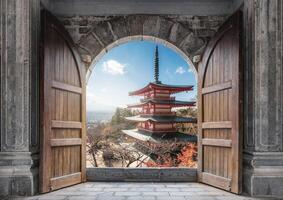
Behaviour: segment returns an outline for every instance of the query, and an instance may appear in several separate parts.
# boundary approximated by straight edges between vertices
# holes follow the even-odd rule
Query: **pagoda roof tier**
[[[197,119],[195,118],[188,117],[170,116],[148,116],[138,115],[136,116],[130,117],[126,117],[127,120],[138,122],[144,122],[149,121],[163,123],[171,123],[169,122],[176,123],[197,123]]]
[[[148,141],[158,143],[166,141],[176,141],[174,140],[180,141],[197,142],[197,136],[183,133],[178,132],[162,133],[163,134],[158,133],[154,133],[143,131],[137,129],[133,129],[131,130],[123,130],[123,132],[129,136],[142,141]]]
[[[148,85],[141,89],[135,91],[129,92],[130,97],[131,96],[136,95],[142,95],[147,92],[151,91],[152,89],[165,90],[170,90],[171,92],[171,94],[180,92],[189,91],[193,90],[193,86],[191,85],[170,85],[159,83],[150,82]]]
[[[145,113],[141,112],[140,115],[140,116],[144,117],[143,116],[147,117],[154,116],[176,116],[176,112],[175,111],[171,111],[169,112],[153,112],[155,113],[151,112],[146,112],[148,113],[144,112]]]
[[[163,129],[150,129],[139,127],[137,127],[139,131],[144,131],[144,132],[160,134],[168,133],[172,133],[176,132],[176,128],[172,128],[168,129],[169,128]]]
[[[171,105],[173,107],[179,107],[190,106],[194,106],[195,104],[195,103],[193,100],[192,102],[186,101],[168,100],[151,99],[144,99],[143,101],[142,99],[140,103],[128,105],[129,108],[138,107],[142,107],[142,106],[150,103],[155,104],[167,105]]]

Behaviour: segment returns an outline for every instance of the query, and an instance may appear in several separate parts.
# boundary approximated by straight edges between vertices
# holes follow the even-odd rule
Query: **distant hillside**
[[[88,112],[87,113],[87,122],[98,122],[107,121],[107,122],[111,121],[111,119],[114,114],[114,112],[108,111],[102,112],[104,111],[90,111]]]

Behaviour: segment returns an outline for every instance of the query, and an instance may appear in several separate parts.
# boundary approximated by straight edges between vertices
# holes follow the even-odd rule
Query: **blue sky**
[[[159,67],[160,74],[159,78],[164,84],[185,85],[194,85],[194,91],[186,93],[180,93],[176,95],[178,100],[189,100],[196,97],[196,79],[193,70],[181,56],[173,50],[160,44],[147,41],[132,41],[114,48],[104,55],[95,66],[87,84],[87,111],[113,111],[117,107],[124,107],[128,104],[139,102],[140,97],[132,97],[128,96],[128,92],[141,88],[148,84],[149,82],[154,81],[154,53],[156,44],[159,46]]]

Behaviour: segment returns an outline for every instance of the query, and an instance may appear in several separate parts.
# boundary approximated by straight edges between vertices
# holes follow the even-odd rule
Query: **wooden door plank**
[[[54,128],[64,128],[68,129],[66,128],[71,129],[81,129],[82,127],[82,122],[70,121],[66,121],[52,120],[51,123],[51,127]]]
[[[53,80],[52,83],[52,88],[63,90],[75,93],[81,94],[82,92],[82,88],[68,84],[61,82]]]
[[[63,176],[52,178],[50,179],[51,187],[52,190],[56,190],[60,188],[65,187],[76,184],[81,182],[81,172],[77,172],[77,173],[70,174]]]
[[[52,175],[51,153],[51,148],[48,146],[51,135],[49,134],[43,134],[51,129],[49,121],[51,113],[51,108],[50,104],[45,104],[46,100],[46,94],[50,95],[50,82],[51,78],[50,74],[50,70],[48,70],[48,67],[53,66],[54,60],[50,58],[52,57],[51,53],[51,49],[44,45],[49,42],[50,42],[52,34],[45,38],[47,31],[48,33],[48,28],[47,23],[45,23],[47,17],[45,13],[43,13],[41,19],[41,24],[42,29],[41,34],[41,40],[40,42],[42,46],[44,46],[44,51],[40,51],[40,89],[41,93],[40,100],[40,110],[45,111],[40,113],[41,125],[41,130],[40,137],[41,141],[40,146],[40,164],[39,171],[40,175],[39,184],[39,189],[42,194],[50,190],[49,185],[49,180]],[[43,163],[48,163],[48,165],[44,165]]]
[[[211,185],[216,186],[218,187],[226,190],[229,191],[231,190],[231,179],[222,177],[221,176],[217,176],[210,173],[203,172],[202,174],[202,178],[203,182],[204,182]]]
[[[229,81],[222,83],[218,83],[218,84],[202,88],[202,94],[206,94],[210,93],[217,92],[224,90],[231,89],[232,87],[232,82],[230,81]]]
[[[202,125],[202,129],[213,129],[228,128],[232,128],[232,122],[230,121],[220,121],[218,122],[203,122]]]
[[[242,90],[242,76],[243,74],[240,61],[240,54],[241,56],[240,47],[240,43],[233,43],[233,48],[239,52],[233,56],[234,62],[238,64],[231,68],[232,74],[232,97],[233,101],[232,112],[232,128],[231,132],[232,146],[231,152],[232,150],[233,159],[231,163],[232,173],[231,177],[232,177],[231,191],[238,193],[242,191],[242,172],[241,174],[242,168],[242,151],[241,153],[243,140],[242,129],[242,123],[241,118],[243,114],[242,95],[243,91]],[[240,41],[240,31],[238,28],[233,36],[232,40]],[[240,21],[241,17],[239,14],[239,17],[234,19],[237,26],[240,26]]]
[[[81,134],[82,141],[81,152],[81,174],[82,182],[85,182],[86,180],[86,130],[87,132],[86,127],[86,82],[85,77],[86,71],[85,73],[85,69],[83,66],[82,71],[83,76],[81,76],[81,80],[83,92],[81,98],[82,103],[81,112],[82,127]]]
[[[52,147],[65,146],[70,146],[81,145],[82,143],[82,139],[80,138],[67,138],[63,139],[53,139],[49,140],[51,141],[50,143]]]
[[[202,139],[202,145],[209,146],[227,147],[231,147],[232,146],[232,142],[231,140],[223,139],[212,139],[204,138],[206,139]]]

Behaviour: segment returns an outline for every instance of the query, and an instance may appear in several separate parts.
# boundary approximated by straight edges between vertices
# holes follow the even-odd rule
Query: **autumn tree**
[[[196,167],[197,149],[197,147],[195,143],[190,143],[179,141],[174,141],[172,142],[164,142],[159,144],[149,143],[146,144],[149,148],[151,152],[153,159],[145,163],[147,167],[176,167],[180,166],[187,167]]]
[[[98,167],[97,156],[98,153],[101,152],[103,156],[102,157],[107,166],[112,166],[111,162],[118,158],[121,159],[122,165],[127,167],[131,165],[131,164],[140,160],[143,154],[137,151],[132,150],[128,150],[119,144],[126,141],[126,137],[122,131],[124,129],[130,129],[135,127],[135,123],[125,120],[125,117],[136,115],[138,111],[133,111],[129,109],[125,108],[117,108],[110,122],[108,123],[99,123],[96,127],[92,128],[88,128],[87,133],[88,137],[87,144],[87,152],[91,158],[90,162],[94,167]]]
[[[111,162],[118,161],[122,164],[121,165],[120,167],[129,167],[133,164],[135,163],[135,166],[133,167],[137,167],[141,166],[148,157],[146,156],[142,153],[134,148],[130,145],[111,145],[104,153],[103,151],[104,159],[108,165],[109,166],[113,166]]]

